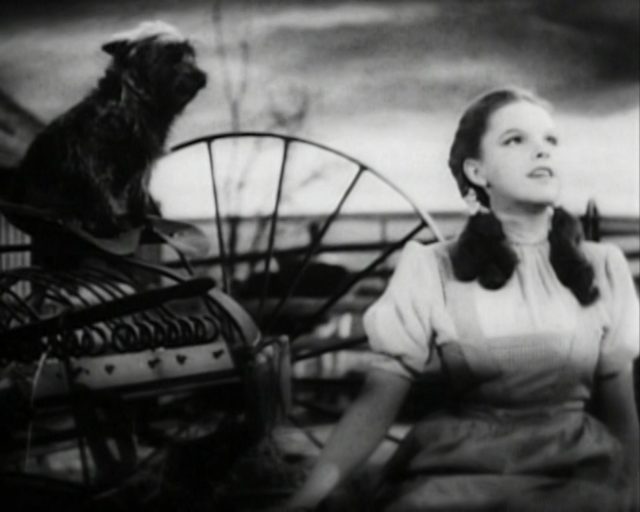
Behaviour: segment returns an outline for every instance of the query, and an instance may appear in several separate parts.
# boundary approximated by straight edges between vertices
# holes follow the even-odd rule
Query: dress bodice
[[[590,306],[582,306],[558,279],[549,260],[549,245],[546,240],[511,244],[519,260],[514,273],[503,287],[497,290],[485,290],[476,281],[462,282],[454,278],[449,257],[449,244],[424,246],[412,241],[405,247],[395,273],[385,293],[365,314],[365,325],[373,350],[382,355],[374,365],[413,378],[429,373],[441,373],[471,403],[505,407],[524,407],[553,404],[578,408],[589,398],[594,374],[607,371],[637,355],[637,329],[638,305],[626,262],[617,248],[586,242],[584,249],[595,270],[601,298]],[[627,314],[622,318],[616,308],[624,308]]]
[[[476,282],[462,283],[451,278],[449,271],[445,272],[444,294],[447,314],[451,316],[454,329],[451,339],[438,339],[441,355],[450,379],[467,394],[466,398],[475,402],[501,406],[518,406],[523,407],[554,402],[569,406],[577,405],[589,396],[591,382],[598,357],[599,338],[602,334],[603,320],[597,312],[598,308],[583,308],[568,289],[559,282],[549,262],[549,245],[545,243],[513,245],[519,261],[511,278],[501,290],[485,290]]]

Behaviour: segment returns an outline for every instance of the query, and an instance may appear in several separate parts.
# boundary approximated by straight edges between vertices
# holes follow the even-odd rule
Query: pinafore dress
[[[638,353],[638,302],[626,260],[619,249],[611,245],[584,243],[584,251],[594,267],[601,298],[585,308],[558,279],[549,261],[549,245],[546,240],[535,243],[512,243],[519,260],[512,277],[501,290],[485,290],[476,282],[462,283],[453,277],[447,243],[427,245],[408,242],[385,292],[365,314],[364,323],[373,351],[377,353],[374,367],[415,380],[430,374],[441,375],[457,396],[455,409],[428,414],[410,431],[387,466],[384,483],[368,508],[387,512],[500,511],[596,512],[622,510],[626,484],[621,466],[621,445],[602,423],[587,411],[595,379],[606,378],[628,365]]]

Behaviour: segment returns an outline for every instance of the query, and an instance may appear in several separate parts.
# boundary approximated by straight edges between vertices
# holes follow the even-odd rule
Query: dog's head
[[[186,105],[206,83],[206,74],[195,64],[195,50],[189,42],[175,27],[163,22],[143,22],[133,30],[116,34],[102,46],[103,50],[113,57],[112,69],[122,74],[124,79],[134,90],[176,113]]]

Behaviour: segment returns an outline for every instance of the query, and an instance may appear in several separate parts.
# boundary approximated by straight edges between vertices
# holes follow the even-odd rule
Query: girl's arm
[[[632,487],[632,505],[631,510],[636,511],[640,510],[640,439],[638,415],[634,396],[633,371],[631,361],[628,366],[614,375],[597,381],[595,390],[596,394],[596,404],[598,416],[609,428],[622,444],[627,469],[631,477]]]
[[[303,486],[289,501],[286,508],[290,509],[315,507],[322,500],[339,484],[366,460],[379,444],[397,415],[411,384],[406,378],[383,370],[373,370],[367,377],[362,391],[338,423]]]

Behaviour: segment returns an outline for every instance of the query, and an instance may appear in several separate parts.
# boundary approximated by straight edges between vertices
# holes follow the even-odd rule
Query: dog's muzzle
[[[207,83],[207,75],[201,70],[197,68],[193,68],[187,72],[184,72],[179,76],[174,84],[174,93],[179,104],[183,105],[194,97]]]
[[[190,77],[194,84],[198,89],[205,87],[207,82],[207,76],[202,70],[198,69],[194,69]]]

